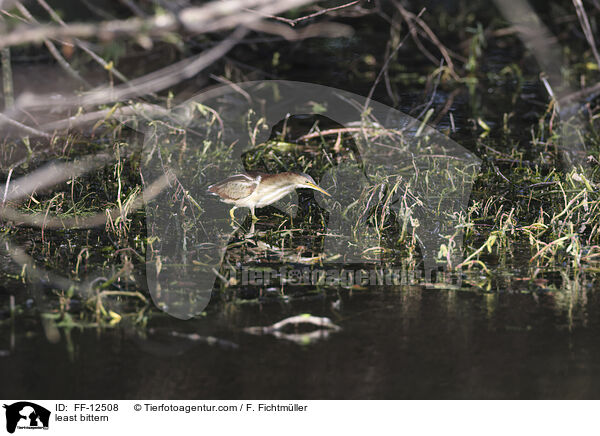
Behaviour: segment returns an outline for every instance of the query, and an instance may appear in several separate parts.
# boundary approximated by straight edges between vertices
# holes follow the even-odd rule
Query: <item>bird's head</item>
[[[328,196],[332,196],[322,188],[317,185],[313,178],[309,175],[302,173],[293,173],[293,179],[297,188],[306,188],[316,190]]]

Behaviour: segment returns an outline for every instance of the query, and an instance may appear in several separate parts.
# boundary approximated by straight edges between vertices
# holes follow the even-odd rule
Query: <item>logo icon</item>
[[[35,403],[25,401],[21,401],[8,405],[4,405],[6,417],[6,428],[9,433],[14,433],[17,428],[22,429],[48,429],[50,416],[51,412],[45,408]]]

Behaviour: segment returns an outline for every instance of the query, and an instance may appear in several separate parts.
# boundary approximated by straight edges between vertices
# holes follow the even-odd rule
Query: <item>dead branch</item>
[[[250,327],[244,328],[245,333],[260,335],[269,334],[274,336],[279,339],[285,339],[300,344],[305,344],[315,340],[327,338],[331,332],[341,331],[341,327],[333,323],[329,318],[313,316],[309,314],[296,315],[282,320],[269,326],[261,327]],[[309,324],[315,326],[317,329],[310,332],[288,333],[282,330],[289,325],[298,325],[301,324]]]
[[[357,4],[362,0],[356,0],[339,6],[328,8],[322,9],[314,13],[301,17],[294,19],[290,19],[283,17],[263,14],[261,15],[267,18],[271,18],[285,23],[293,27],[298,23],[302,21],[314,18],[318,16],[349,7]],[[248,10],[253,13],[256,11]]]
[[[5,124],[11,125],[11,126],[15,127],[22,132],[28,135],[39,136],[49,139],[53,136],[34,128],[30,127],[11,118],[7,116],[0,112],[0,125]]]
[[[9,181],[7,180],[4,192],[3,204],[7,201],[15,201],[31,195],[39,189],[48,188],[55,185],[70,179],[75,178],[92,170],[106,165],[110,159],[109,155],[101,154],[90,156],[70,162],[59,162],[51,163],[28,174],[12,182],[9,189]]]
[[[404,37],[400,41],[387,57],[372,86],[371,87],[363,108],[363,112],[365,112],[371,100],[375,90],[381,79],[387,70],[388,70],[389,64],[394,57],[398,51],[405,43],[409,35],[408,34]],[[423,13],[424,9],[419,13],[419,15]]]
[[[83,126],[95,123],[101,120],[116,119],[120,122],[126,122],[128,118],[133,116],[137,117],[149,115],[171,116],[172,112],[160,106],[144,103],[138,103],[134,105],[122,106],[115,109],[112,108],[75,115],[67,118],[51,122],[40,126],[40,130],[44,132],[51,132],[59,130],[65,130]]]
[[[51,54],[56,60],[63,70],[73,78],[88,88],[92,86],[87,81],[82,78],[80,74],[72,68],[53,43],[48,39],[44,39],[43,41],[46,46]],[[16,2],[16,6],[19,11],[30,23],[39,24],[39,23],[23,5],[22,5],[20,1]]]
[[[91,58],[99,64],[105,69],[110,69],[113,74],[120,80],[123,82],[127,82],[128,79],[119,71],[113,66],[109,66],[109,64],[104,59],[97,55],[94,51],[89,48],[87,44],[79,39],[75,38],[74,41],[77,46],[82,50],[88,54]],[[69,27],[52,8],[47,4],[45,0],[37,0],[40,5],[48,12],[52,19],[64,27]]]
[[[335,330],[341,330],[341,328],[332,322],[329,318],[313,316],[309,314],[303,314],[286,318],[269,326],[261,327],[248,327],[244,329],[246,332],[253,333],[270,333],[281,330],[288,325],[308,324],[313,325],[319,328],[323,328]]]
[[[251,23],[260,19],[257,14],[273,15],[311,2],[310,0],[222,0],[209,2],[205,6],[184,8],[178,14],[168,13],[147,18],[136,17],[123,20],[114,20],[97,23],[70,23],[66,26],[44,25],[29,26],[25,27],[19,26],[11,32],[0,36],[0,48],[17,45],[40,42],[51,39],[93,38],[97,37],[101,40],[110,40],[118,37],[146,35],[150,37],[157,36],[180,30],[198,34],[220,31]],[[248,11],[249,8],[257,8],[252,12]]]
[[[14,106],[14,94],[13,83],[12,68],[10,48],[7,47],[0,50],[1,61],[2,69],[2,78],[3,88],[4,104],[6,110]]]
[[[289,41],[294,41],[316,37],[345,38],[352,36],[353,30],[351,26],[346,25],[339,23],[318,23],[309,25],[297,30],[292,29],[285,25],[279,23],[266,21],[251,23],[246,26],[253,30],[265,33],[278,35]]]
[[[582,100],[588,98],[588,99],[597,95],[600,94],[600,83],[587,87],[579,91],[575,91],[568,94],[560,97],[560,103],[565,104],[570,102]]]
[[[5,206],[0,209],[0,219],[13,222],[17,225],[23,225],[47,229],[81,229],[92,228],[104,225],[122,215],[123,211],[118,208],[107,209],[105,212],[88,217],[80,217],[76,216],[67,218],[49,217],[42,213],[36,214],[29,214],[21,212],[11,207]],[[172,178],[170,174],[165,174],[144,189],[143,196],[139,195],[135,198],[125,213],[129,214],[143,207],[144,203],[150,201],[161,193],[169,184]]]
[[[147,16],[133,1],[129,0],[118,0],[130,9],[136,16],[145,18]]]
[[[83,107],[104,104],[140,96],[163,90],[195,75],[218,60],[236,45],[249,31],[244,28],[237,28],[231,35],[216,46],[200,54],[175,63],[169,66],[116,87],[107,86],[85,94],[81,96],[58,99],[47,96],[34,95],[30,94],[21,96],[15,104],[20,108],[34,108],[41,109],[53,107]]]
[[[600,67],[600,55],[596,46],[593,33],[590,25],[589,20],[581,0],[573,0],[574,5],[577,13],[578,18],[587,41],[591,48],[598,67]]]
[[[444,59],[452,77],[456,80],[459,79],[449,50],[437,37],[425,21],[420,18],[421,14],[417,15],[405,9],[398,1],[394,1],[394,4],[407,24],[408,24],[411,35],[417,44],[419,45],[417,33],[417,28],[415,23],[420,27],[431,42],[437,47]],[[428,50],[423,53],[427,56]],[[438,60],[434,58],[436,64]]]

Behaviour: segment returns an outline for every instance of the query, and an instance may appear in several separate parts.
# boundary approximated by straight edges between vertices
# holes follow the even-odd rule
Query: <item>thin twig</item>
[[[166,89],[194,76],[218,60],[236,45],[249,31],[244,28],[237,28],[231,35],[216,46],[205,52],[178,62],[159,70],[133,80],[128,83],[114,87],[104,87],[88,93],[80,97],[72,97],[59,100],[43,96],[36,96],[30,95],[22,96],[16,103],[21,108],[37,108],[94,106],[141,96]]]
[[[371,100],[375,90],[381,79],[385,71],[387,71],[389,64],[394,57],[398,51],[403,45],[407,39],[410,34],[407,34],[397,45],[392,51],[386,59],[373,84],[365,101],[363,108],[363,113],[366,111]],[[423,9],[420,13],[421,13],[425,10]]]
[[[134,1],[128,0],[118,0],[130,9],[133,13],[139,17],[145,18],[147,16],[142,9],[133,2]]]
[[[304,141],[310,139],[317,138],[322,136],[333,135],[337,135],[345,133],[360,132],[367,130],[381,131],[381,128],[357,127],[348,127],[344,128],[340,128],[324,130],[306,134],[298,138],[298,141]]]
[[[13,82],[11,60],[10,52],[10,48],[6,47],[6,48],[1,49],[2,77],[3,86],[4,106],[5,111],[13,106],[14,106],[14,97]]]
[[[90,38],[96,37],[102,40],[109,40],[122,36],[137,36],[141,34],[149,36],[161,36],[179,30],[200,34],[225,30],[254,22],[260,19],[255,13],[248,12],[246,8],[257,8],[255,12],[262,14],[274,14],[309,3],[312,0],[223,0],[209,2],[202,6],[182,9],[178,14],[167,13],[144,19],[138,17],[121,20],[113,20],[96,23],[71,23],[66,26],[44,25],[29,27],[18,27],[13,31],[0,36],[0,48],[38,42],[42,42],[47,39]]]
[[[23,213],[13,208],[6,206],[0,210],[0,218],[4,220],[11,221],[21,225],[50,229],[61,229],[65,228],[72,229],[76,228],[81,229],[92,228],[104,225],[110,220],[113,220],[122,215],[122,210],[119,208],[108,209],[104,212],[88,217],[78,217],[78,216],[66,218],[52,217],[46,217],[42,214],[29,214]],[[172,176],[166,173],[144,189],[143,195],[138,195],[131,203],[126,212],[129,214],[141,208],[146,202],[150,201],[157,196],[168,186]]]
[[[460,90],[461,89],[456,89],[452,91],[448,97],[444,106],[432,123],[432,125],[437,125],[451,108],[454,102],[455,97],[459,94]]]
[[[600,82],[594,85],[583,89],[579,91],[576,91],[566,95],[560,96],[560,102],[565,103],[573,101],[582,100],[585,98],[589,98],[593,97],[598,94],[600,94]]]
[[[0,112],[0,125],[4,123],[11,125],[17,128],[23,132],[31,135],[44,137],[49,139],[53,136],[46,133],[21,123],[7,116]]]
[[[5,203],[7,198],[8,189],[10,182],[13,170],[14,170],[14,167],[11,167],[9,170],[7,177],[7,179],[5,185],[4,193],[2,202],[2,206],[4,206]]]
[[[438,73],[436,77],[431,95],[429,99],[425,104],[421,112],[415,118],[414,123],[421,119],[423,116],[429,109],[435,100],[436,93],[440,82],[443,70],[443,58],[440,61],[440,66],[438,69]],[[421,107],[419,105],[412,110],[417,110]],[[409,130],[412,127],[408,127]]]
[[[72,77],[76,80],[84,85],[88,88],[92,86],[84,79],[81,76],[77,71],[75,71],[61,54],[54,44],[48,39],[44,39],[44,43],[53,57],[54,57],[63,70]],[[21,3],[22,2],[17,2],[16,5],[17,8],[30,23],[39,24],[39,23],[31,14]]]
[[[362,0],[356,0],[349,3],[334,7],[323,9],[314,13],[301,17],[294,19],[290,19],[283,17],[265,14],[260,14],[267,18],[271,18],[285,23],[293,27],[298,23],[318,16],[326,14],[330,12],[349,7],[354,5],[360,2]],[[251,12],[258,13],[258,12],[246,9]]]
[[[353,35],[353,30],[351,26],[339,23],[317,23],[306,26],[300,29],[291,29],[286,25],[274,22],[260,22],[250,23],[245,26],[258,32],[278,35],[289,41],[294,41],[316,37],[343,38],[347,38]]]
[[[77,46],[85,52],[95,61],[99,64],[105,69],[108,69],[110,66],[111,71],[117,78],[123,82],[127,82],[128,80],[124,75],[113,66],[111,66],[101,57],[97,55],[94,51],[89,48],[87,44],[79,39],[75,38],[74,41]],[[52,19],[64,27],[69,27],[52,8],[47,4],[45,0],[37,0],[40,5],[48,12]]]
[[[40,126],[40,130],[47,132],[51,132],[57,130],[70,129],[88,124],[95,123],[100,120],[107,119],[117,119],[123,123],[129,116],[144,117],[151,114],[166,116],[172,115],[172,112],[165,108],[160,106],[143,103],[138,103],[134,105],[122,106],[116,109],[112,108],[82,114],[78,114],[67,118],[51,122]]]
[[[438,49],[444,58],[444,59],[452,76],[456,81],[459,78],[456,72],[449,50],[444,46],[431,29],[420,17],[422,15],[423,11],[417,15],[405,9],[398,1],[394,1],[394,4],[408,25],[411,34],[416,42],[416,29],[415,24],[416,22],[425,33],[429,39]],[[434,58],[436,63],[437,63],[437,59]]]
[[[596,46],[593,33],[586,13],[583,5],[581,0],[572,0],[576,10],[578,18],[585,36],[591,48],[597,64],[600,68],[600,55]]]
[[[286,318],[269,326],[261,327],[248,327],[243,330],[249,333],[270,333],[281,330],[288,325],[309,324],[313,325],[319,328],[324,328],[334,330],[341,330],[341,327],[335,324],[327,317],[319,317],[308,314],[304,314]]]
[[[11,191],[9,194],[5,192],[3,201],[15,201],[31,195],[40,188],[47,188],[79,176],[88,172],[106,165],[110,160],[110,156],[103,154],[97,154],[81,158],[71,162],[54,162],[44,166],[12,182]]]

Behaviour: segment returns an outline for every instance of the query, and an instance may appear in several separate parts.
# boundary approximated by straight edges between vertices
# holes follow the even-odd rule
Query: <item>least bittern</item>
[[[318,186],[310,176],[302,173],[285,172],[277,174],[257,173],[246,173],[233,175],[220,182],[207,187],[209,192],[218,196],[223,202],[235,205],[230,211],[231,220],[235,219],[234,212],[236,208],[241,207],[251,208],[253,222],[258,220],[255,214],[255,209],[269,205],[279,200],[297,188],[307,188],[319,191],[330,197],[325,190]]]

